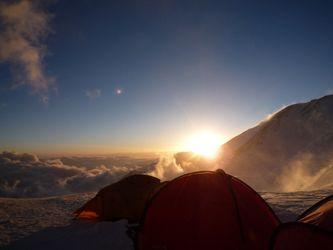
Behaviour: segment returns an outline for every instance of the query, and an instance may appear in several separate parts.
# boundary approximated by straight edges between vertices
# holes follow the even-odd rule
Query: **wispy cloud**
[[[85,91],[85,95],[91,100],[95,100],[97,98],[101,96],[101,90],[99,89],[94,89],[90,90],[87,90]]]
[[[29,86],[32,91],[32,93],[38,95],[41,101],[47,103],[49,99],[48,94],[49,90],[54,84],[54,78],[47,76],[44,71],[43,61],[46,51],[46,46],[42,42],[42,41],[50,31],[49,25],[50,15],[41,8],[40,1],[24,0],[14,1],[4,3],[0,3],[0,19],[2,23],[2,31],[0,37],[0,61],[5,61],[11,63],[15,73],[14,77],[16,84]]]

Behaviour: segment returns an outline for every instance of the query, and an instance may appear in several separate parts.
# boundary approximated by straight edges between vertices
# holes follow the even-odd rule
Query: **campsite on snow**
[[[333,250],[333,244],[333,14],[333,1],[287,0],[272,1],[250,0],[111,0],[105,1],[83,0],[0,0],[0,249],[17,250],[296,250]]]
[[[114,168],[110,167],[107,171],[87,166],[78,170],[79,166],[71,165],[83,162],[88,162],[88,158],[80,157],[53,159],[40,159],[34,155],[3,152],[0,159],[3,174],[2,178],[8,182],[7,187],[2,186],[0,192],[4,196],[18,198],[0,198],[0,211],[2,231],[0,241],[10,249],[135,249],[149,249],[160,245],[169,249],[214,249],[218,246],[225,249],[277,249],[313,249],[321,242],[321,249],[331,249],[333,239],[329,232],[333,230],[333,175],[331,163],[333,130],[333,95],[316,99],[306,103],[295,104],[285,108],[221,146],[220,154],[226,155],[213,160],[187,153],[178,153],[173,155],[150,156],[134,158],[121,156],[89,158],[89,162],[105,162],[123,164]],[[253,173],[266,171],[265,166],[269,167],[271,174],[264,175],[259,179],[253,177]],[[36,185],[30,180],[39,175],[41,170],[44,176]],[[48,193],[57,196],[42,198],[29,197],[43,197]],[[290,130],[297,125],[297,133]],[[103,188],[96,195],[97,187]],[[239,170],[240,161],[244,168]],[[308,240],[304,240],[305,234]]]

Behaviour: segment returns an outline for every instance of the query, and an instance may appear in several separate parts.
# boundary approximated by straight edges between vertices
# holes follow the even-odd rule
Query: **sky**
[[[169,0],[150,1],[126,0],[101,1],[83,0],[61,0],[45,2],[20,0],[16,1],[5,1],[0,7],[0,149],[39,153],[82,154],[181,150],[182,142],[198,131],[213,131],[221,136],[223,142],[257,124],[268,115],[286,105],[306,101],[332,93],[333,39],[333,1],[283,0],[279,1]]]

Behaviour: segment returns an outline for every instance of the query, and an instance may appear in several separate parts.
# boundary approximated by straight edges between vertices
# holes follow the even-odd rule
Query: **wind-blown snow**
[[[222,148],[225,155],[221,157],[221,165],[227,172],[238,177],[258,190],[275,191],[296,191],[328,188],[333,187],[333,95],[329,95],[306,103],[302,103],[291,105],[274,114],[270,119],[266,119],[256,127],[247,131],[224,144]]]

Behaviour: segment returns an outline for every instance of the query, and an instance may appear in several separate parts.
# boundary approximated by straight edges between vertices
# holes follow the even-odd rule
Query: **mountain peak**
[[[222,166],[229,172],[245,180],[257,189],[268,190],[281,190],[288,191],[300,189],[306,189],[317,188],[323,183],[315,182],[314,178],[319,178],[318,174],[333,163],[332,159],[333,151],[333,95],[329,95],[304,103],[293,104],[276,113],[272,117],[238,136],[223,145],[223,150],[225,153],[225,157],[222,161]],[[312,186],[314,182],[317,186]],[[326,186],[330,183],[324,183]],[[326,176],[330,176],[326,172]]]

